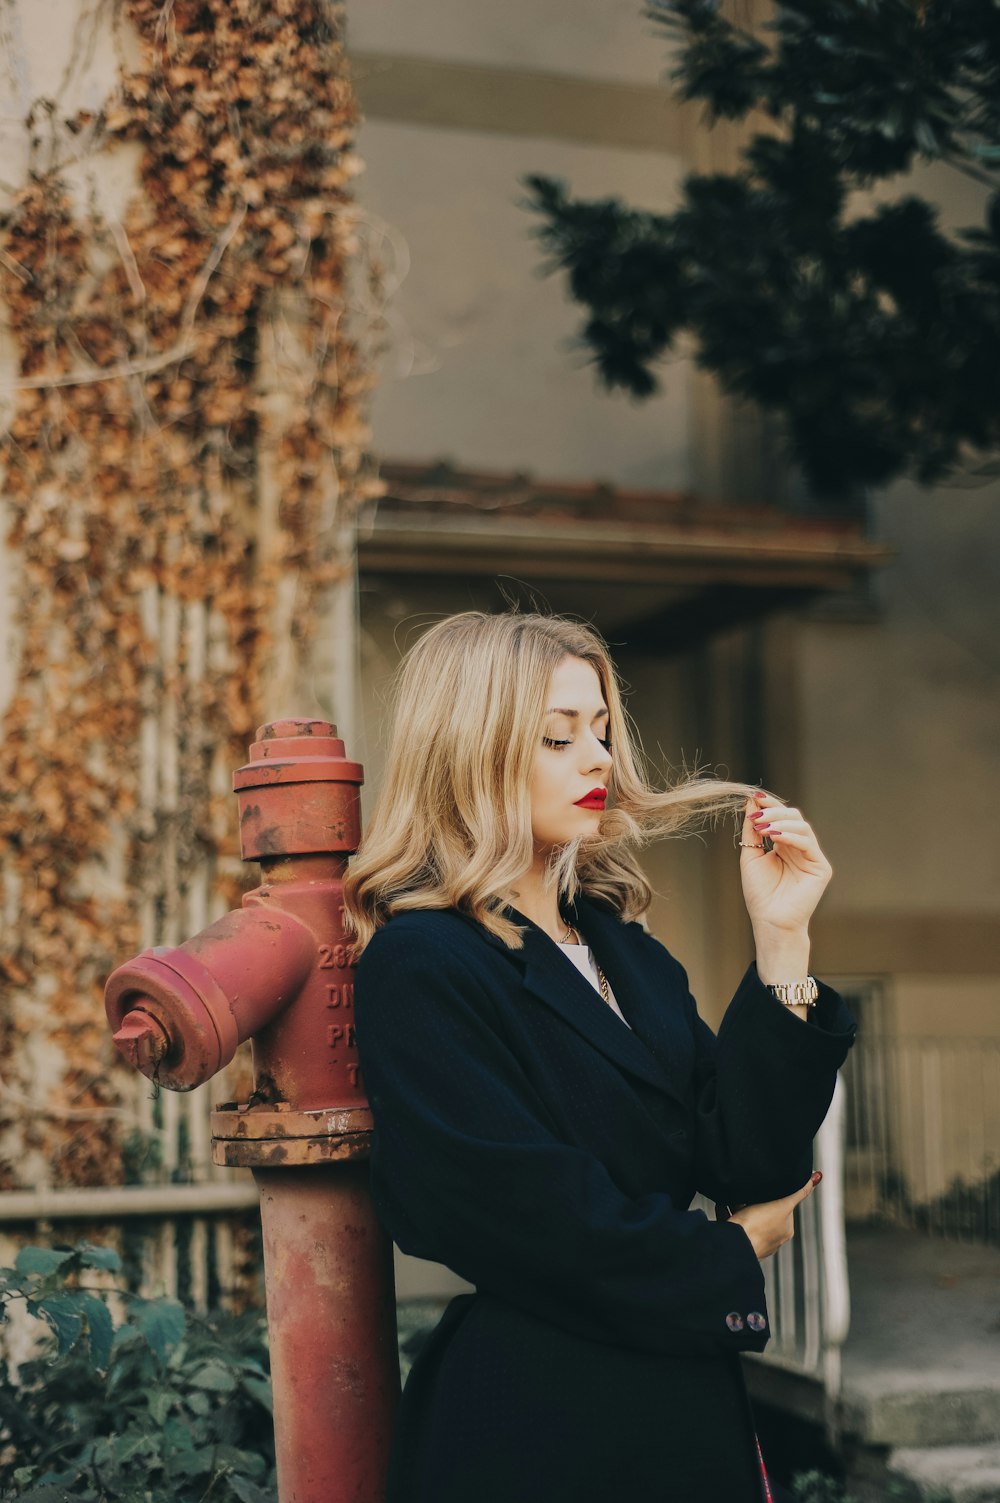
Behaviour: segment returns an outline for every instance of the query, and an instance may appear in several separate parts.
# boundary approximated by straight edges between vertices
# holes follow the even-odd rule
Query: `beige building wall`
[[[756,425],[721,400],[683,357],[668,364],[664,397],[640,406],[598,390],[590,371],[567,348],[581,318],[556,279],[541,280],[532,219],[518,206],[520,177],[531,170],[565,176],[581,196],[615,195],[652,210],[671,208],[685,170],[732,161],[732,139],[700,134],[657,85],[667,63],[665,46],[638,4],[608,7],[599,0],[521,0],[499,9],[478,0],[440,0],[431,18],[396,0],[357,9],[349,35],[368,119],[360,141],[368,169],[361,192],[401,280],[389,310],[389,350],[375,413],[376,446],[383,456],[637,486],[696,488],[707,497],[774,499]],[[873,503],[873,527],[898,550],[870,600],[783,617],[674,662],[620,654],[635,716],[653,764],[699,761],[767,784],[809,811],[837,873],[814,925],[816,969],[849,982],[879,982],[885,1006],[868,1024],[894,1038],[1000,1038],[1000,849],[994,813],[1000,739],[1000,498],[996,482],[928,491],[901,483]],[[687,966],[703,1012],[715,1023],[749,953],[730,831],[649,851],[647,865],[656,893],[650,924]],[[953,1061],[897,1073],[894,1118],[901,1168],[916,1195],[936,1195],[956,1174],[991,1164],[1000,1133],[995,1100],[956,1065]],[[380,696],[402,647],[428,618],[481,603],[480,587],[363,580],[361,676],[369,795],[378,784]],[[944,168],[920,176],[915,186],[938,197],[946,224],[972,222],[978,213],[977,189]],[[945,1104],[930,1146],[926,1091]],[[596,603],[582,594],[573,607],[586,616]]]
[[[996,811],[1000,750],[1000,497],[995,481],[978,489],[939,488],[929,494],[900,483],[877,503],[878,526],[899,552],[880,585],[880,611],[872,621],[849,624],[805,622],[798,636],[798,693],[801,706],[803,793],[823,830],[837,874],[816,926],[818,962],[846,977],[876,978],[885,992],[884,1017],[870,1022],[889,1037],[879,1048],[892,1097],[893,1155],[910,1201],[931,1202],[959,1183],[975,1187],[1000,1170],[1000,862]]]
[[[657,85],[665,68],[661,35],[643,15],[641,5],[600,0],[512,0],[504,6],[491,6],[483,0],[436,0],[432,9],[419,9],[402,0],[372,0],[351,12],[349,38],[352,50],[358,52],[520,71],[544,72],[571,77]]]
[[[359,187],[366,209],[392,227],[392,266],[403,279],[389,306],[386,358],[373,412],[376,441],[382,455],[418,461],[446,458],[460,465],[501,470],[524,469],[571,479],[604,479],[631,486],[684,486],[690,479],[689,380],[684,361],[671,369],[665,400],[644,406],[600,391],[592,370],[568,348],[580,322],[580,311],[568,304],[558,278],[541,277],[541,248],[533,235],[539,221],[523,209],[522,175],[532,170],[568,177],[579,191],[598,197],[616,192],[664,211],[676,197],[684,165],[676,158],[549,139],[368,120],[359,138],[367,169]]]

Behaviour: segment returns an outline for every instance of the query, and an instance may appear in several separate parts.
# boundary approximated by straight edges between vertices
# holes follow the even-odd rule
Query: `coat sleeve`
[[[693,999],[688,995],[696,1046],[695,1084],[696,1123],[694,1171],[697,1189],[710,1198],[734,1206],[777,1199],[803,1187],[813,1170],[813,1140],[829,1109],[838,1071],[855,1039],[856,1023],[840,995],[824,983],[808,1021],[790,1012],[759,979],[754,965],[749,966],[724,1017],[717,1037],[698,1015]]]
[[[378,931],[361,958],[356,978],[356,1021],[361,1070],[376,1123],[370,1176],[377,1213],[402,1251],[443,1264],[480,1288],[580,1336],[658,1353],[691,1354],[763,1349],[768,1335],[745,1324],[746,1313],[765,1310],[763,1273],[746,1233],[735,1223],[710,1221],[702,1212],[678,1209],[665,1192],[632,1197],[621,1192],[597,1156],[561,1139],[496,1022],[494,1000],[477,968],[441,938],[403,914]]]

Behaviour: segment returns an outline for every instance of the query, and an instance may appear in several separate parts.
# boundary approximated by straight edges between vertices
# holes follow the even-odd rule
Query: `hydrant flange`
[[[211,1118],[213,1163],[230,1167],[288,1167],[367,1158],[370,1152],[374,1118],[369,1107],[314,1110],[294,1110],[285,1103],[263,1106],[228,1103],[214,1109]]]

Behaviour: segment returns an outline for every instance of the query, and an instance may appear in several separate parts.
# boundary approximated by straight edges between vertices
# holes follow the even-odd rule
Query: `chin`
[[[567,843],[572,840],[586,840],[594,838],[599,834],[605,811],[587,810],[579,810],[573,821],[573,828],[566,831],[563,837],[563,843]]]

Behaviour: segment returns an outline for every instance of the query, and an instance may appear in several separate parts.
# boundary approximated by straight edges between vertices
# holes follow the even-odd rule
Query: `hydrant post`
[[[251,1039],[255,1087],[248,1103],[228,1103],[212,1111],[214,1162],[253,1170],[260,1192],[280,1503],[383,1503],[390,1435],[400,1387],[391,1242],[375,1216],[367,1175],[373,1123],[358,1065],[353,1013],[353,976],[343,918],[342,879],[360,837],[360,765],[349,761],[333,725],[305,719],[276,722],[258,729],[248,764],[235,773],[243,857],[261,864],[263,882],[231,913],[176,949],[151,949],[116,970],[106,984],[106,1006],[116,1045],[132,1066],[170,1089],[190,1090],[227,1065],[241,1040]]]
[[[279,1491],[283,1503],[320,1499],[372,1498],[372,1491],[349,1490],[345,1483],[366,1477],[372,1455],[387,1458],[399,1378],[395,1316],[384,1295],[393,1278],[391,1247],[375,1217],[369,1191],[367,1161],[304,1168],[254,1171],[260,1195],[269,1320],[272,1333],[271,1361],[276,1449],[279,1460]]]

